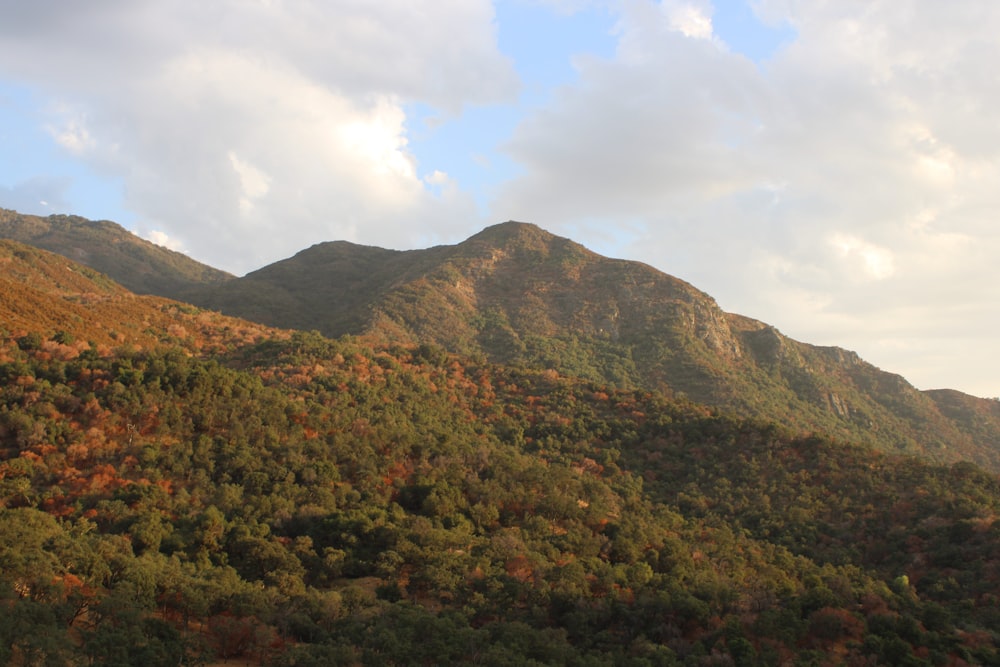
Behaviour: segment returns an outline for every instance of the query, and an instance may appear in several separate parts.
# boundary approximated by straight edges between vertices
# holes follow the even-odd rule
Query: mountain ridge
[[[888,451],[908,452],[947,462],[966,458],[1000,469],[1000,422],[981,428],[958,426],[959,413],[943,414],[937,402],[895,374],[883,371],[842,348],[813,346],[790,339],[772,326],[749,317],[724,312],[711,296],[682,280],[639,262],[607,258],[529,223],[510,221],[489,227],[457,244],[420,250],[394,251],[350,244],[319,244],[297,255],[220,286],[199,288],[187,296],[199,305],[266,322],[319,331],[327,335],[361,335],[388,342],[435,343],[454,353],[484,357],[493,362],[544,368],[622,387],[636,387],[683,394],[695,401],[806,430],[820,430],[847,439],[858,439]],[[277,290],[282,294],[270,307],[261,303]],[[244,304],[255,299],[260,308],[250,311]]]
[[[185,254],[165,248],[139,237],[110,220],[92,221],[78,216],[54,215],[44,217],[20,214],[15,211],[0,208],[0,238],[7,238],[57,253],[111,276],[121,285],[138,294],[152,294],[174,298],[183,290],[197,284],[219,283],[234,278],[231,274],[191,259]]]
[[[240,278],[190,284],[174,293],[182,301],[270,326],[317,331],[329,336],[361,336],[386,343],[434,344],[458,354],[502,364],[539,368],[623,388],[641,388],[678,395],[748,417],[775,421],[802,432],[819,431],[888,451],[914,454],[946,463],[967,459],[1000,471],[1000,422],[985,399],[943,400],[948,394],[920,392],[900,376],[877,368],[846,349],[808,345],[784,336],[777,328],[747,316],[724,312],[711,296],[682,280],[639,262],[604,257],[569,239],[556,236],[531,223],[510,221],[490,226],[457,244],[414,250],[394,250],[339,241],[319,243]]]

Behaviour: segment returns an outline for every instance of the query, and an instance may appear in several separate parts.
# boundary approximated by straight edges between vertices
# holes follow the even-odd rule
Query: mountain
[[[616,388],[527,366],[503,366],[447,353],[442,347],[274,330],[158,297],[135,295],[96,271],[40,249],[5,240],[0,249],[0,665],[157,665],[242,663],[266,665],[703,665],[843,664],[944,665],[999,664],[1000,480],[972,464],[937,465],[817,435],[802,436],[774,424],[742,419],[655,391]],[[934,397],[954,413],[970,412],[989,422],[981,404],[943,393]],[[432,253],[404,256],[415,275],[440,262]]]
[[[682,394],[692,400],[760,419],[776,420],[800,431],[820,431],[893,451],[913,453],[940,461],[973,460],[1000,471],[1000,420],[981,420],[973,412],[951,409],[933,394],[920,392],[900,376],[880,370],[848,350],[797,343],[761,321],[722,311],[711,297],[683,281],[638,262],[606,258],[528,223],[508,222],[490,227],[460,244],[405,252],[338,242],[322,243],[239,279],[191,289],[183,295],[194,304],[269,324],[316,331],[332,336],[361,335],[384,341],[436,344],[459,354],[483,357],[497,363],[543,368],[624,388],[635,387]],[[987,405],[972,397],[963,398],[968,404]]]
[[[167,249],[140,238],[111,221],[92,221],[76,216],[55,215],[44,217],[26,215],[0,208],[0,237],[18,241],[59,254],[113,277],[115,281],[137,294],[153,294],[174,298],[183,290],[196,285],[221,283],[233,277],[229,274],[200,263],[181,253]]]
[[[497,363],[544,369],[622,388],[641,388],[674,394],[741,415],[781,423],[800,432],[818,431],[892,452],[908,453],[943,462],[969,460],[1000,471],[1000,419],[996,402],[952,392],[920,392],[900,376],[879,369],[844,349],[804,344],[755,319],[722,311],[711,297],[687,283],[642,263],[603,257],[570,240],[553,235],[532,224],[510,222],[494,225],[459,244],[402,252],[339,241],[320,244],[240,278],[233,278],[132,236],[116,225],[56,216],[44,219],[7,213],[0,232],[49,242],[69,256],[84,251],[66,239],[107,238],[96,246],[118,250],[94,254],[114,279],[206,308],[272,326],[319,331],[328,336],[357,335],[384,342],[439,345],[448,351]],[[165,261],[145,261],[153,253]]]

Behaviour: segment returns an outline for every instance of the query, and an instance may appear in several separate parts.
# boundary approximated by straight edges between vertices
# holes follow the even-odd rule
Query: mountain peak
[[[579,257],[596,255],[583,246],[569,239],[551,233],[535,224],[511,220],[490,226],[463,242],[457,247],[488,247],[492,249],[504,251],[515,256],[523,254],[536,257]]]
[[[535,223],[512,220],[509,220],[488,226],[470,238],[485,237],[501,237],[527,233],[533,233],[550,234]]]
[[[486,242],[503,245],[514,243],[520,245],[546,245],[559,238],[535,224],[511,220],[489,226],[468,239],[466,242]]]

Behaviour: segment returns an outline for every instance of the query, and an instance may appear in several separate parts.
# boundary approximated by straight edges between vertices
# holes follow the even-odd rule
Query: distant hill
[[[955,390],[947,389],[927,390],[924,394],[933,400],[940,412],[955,423],[959,429],[975,442],[988,443],[995,441],[996,434],[1000,431],[1000,400],[975,397]]]
[[[142,239],[110,221],[92,221],[76,216],[54,215],[46,217],[27,215],[0,208],[0,237],[18,241],[59,254],[113,277],[115,281],[137,294],[152,294],[176,298],[181,291],[196,285],[220,283],[230,279],[232,275],[193,260],[185,255]]]
[[[876,445],[883,450],[913,453],[943,462],[969,459],[1000,470],[1000,423],[993,421],[979,428],[964,424],[963,413],[946,410],[930,395],[920,392],[900,376],[880,370],[847,350],[798,343],[760,321],[722,311],[711,297],[687,283],[639,262],[605,258],[570,240],[553,235],[532,224],[509,222],[490,227],[460,244],[409,251],[386,250],[339,241],[319,244],[237,280],[192,289],[183,296],[194,303],[269,324],[317,330],[329,336],[363,335],[386,341],[438,344],[455,353],[483,357],[498,363],[544,368],[624,388],[637,387],[682,394],[695,401],[763,419],[773,419],[803,431],[820,431]]]
[[[0,240],[0,334],[19,338],[30,334],[36,339],[25,343],[31,345],[47,345],[57,354],[75,354],[94,346],[106,350],[116,347],[151,348],[166,346],[180,346],[192,351],[222,350],[275,335],[272,328],[207,311],[161,297],[136,295],[101,273],[53,253],[13,241]]]

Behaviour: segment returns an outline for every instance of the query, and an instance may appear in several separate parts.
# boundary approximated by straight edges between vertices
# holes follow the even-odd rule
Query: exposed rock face
[[[849,407],[843,399],[835,393],[830,393],[827,398],[828,398],[830,409],[839,416],[845,419],[850,419],[850,411]]]

